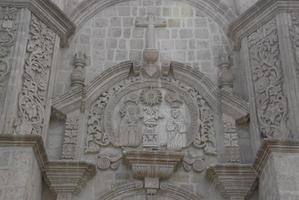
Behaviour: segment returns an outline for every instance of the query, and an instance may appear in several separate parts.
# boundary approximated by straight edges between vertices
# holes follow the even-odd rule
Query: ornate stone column
[[[230,31],[231,36],[235,42],[236,46],[240,51],[242,65],[246,70],[247,83],[249,94],[250,109],[251,139],[255,155],[259,149],[261,144],[265,140],[274,139],[278,141],[295,140],[299,138],[299,101],[298,50],[297,39],[299,34],[297,14],[299,10],[299,2],[286,0],[259,0],[253,7],[248,10],[231,26]],[[288,190],[292,187],[286,187],[280,183],[282,177],[276,172],[280,164],[269,157],[265,161],[266,164],[259,168],[260,184],[259,198],[264,200],[271,199],[288,199],[283,195],[289,193],[295,194]],[[289,163],[285,163],[290,172],[294,166]],[[287,155],[282,154],[280,159],[286,159]],[[263,188],[269,188],[270,181],[272,185],[269,191]],[[264,152],[264,149],[259,150]]]
[[[40,200],[42,197],[42,180],[48,161],[43,145],[47,130],[51,108],[51,98],[56,69],[55,57],[60,47],[67,44],[67,38],[71,35],[75,28],[73,24],[68,19],[55,5],[48,0],[0,0],[0,59],[0,160],[6,160],[0,171],[0,177],[6,177],[0,180],[1,189],[0,199],[25,199]]]

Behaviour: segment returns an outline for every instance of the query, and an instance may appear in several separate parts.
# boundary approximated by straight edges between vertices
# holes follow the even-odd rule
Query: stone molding
[[[257,184],[257,175],[254,169],[251,165],[233,164],[225,164],[213,166],[208,168],[207,173],[208,178],[214,183],[221,193],[225,199],[234,200],[243,200],[250,196]]]
[[[299,141],[293,141],[271,140],[264,140],[257,154],[256,159],[253,165],[253,166],[256,171],[258,175],[260,175],[266,163],[273,152],[288,153],[299,153]]]
[[[208,15],[212,17],[216,22],[224,27],[224,29],[227,29],[228,25],[235,19],[237,18],[237,14],[233,12],[230,8],[221,1],[209,0],[186,0],[185,3],[189,4],[194,7],[204,11]],[[70,13],[70,17],[73,22],[79,27],[83,26],[89,19],[99,12],[105,9],[118,3],[126,2],[129,0],[105,0],[101,1],[95,0],[86,0],[81,3]]]
[[[104,91],[112,84],[106,82],[112,79],[112,82],[117,82],[127,77],[130,72],[130,68],[134,65],[131,61],[126,61],[107,69],[94,79],[86,88],[86,95],[84,100],[82,97],[81,90],[77,88],[73,89],[66,93],[60,96],[54,97],[52,102],[55,109],[65,114],[72,112],[75,108],[79,108],[81,104],[82,100],[86,101],[86,105],[88,105],[96,100],[98,94],[100,93],[99,90]],[[219,101],[220,93],[218,87],[206,76],[202,73],[193,69],[192,68],[181,63],[175,62],[171,62],[171,67],[174,72],[174,76],[178,79],[184,80],[188,80],[189,83],[195,82],[196,84],[193,83],[194,87],[199,89],[202,93],[202,95],[209,103],[212,108],[216,111],[219,106]],[[248,102],[228,92],[221,93],[221,100],[223,112],[227,113],[237,120],[247,115],[249,111],[249,106]]]
[[[0,134],[0,147],[32,147],[34,152],[42,174],[46,182],[51,190],[57,193],[63,193],[78,192],[82,187],[88,180],[90,178],[95,175],[96,171],[95,165],[80,161],[49,161],[47,155],[44,145],[43,140],[41,136],[33,135],[20,135],[4,134]]]
[[[241,15],[229,28],[228,33],[230,37],[235,43],[235,48],[240,48],[240,43],[243,38],[248,36],[261,27],[280,13],[288,13],[292,12],[299,11],[299,1],[293,0],[260,0],[250,8]]]
[[[18,8],[27,8],[33,13],[44,23],[51,28],[54,32],[58,34],[61,39],[61,47],[62,45],[64,47],[68,45],[68,40],[71,35],[75,32],[75,26],[65,14],[60,10],[58,6],[53,3],[49,0],[13,0],[15,1],[9,0],[0,0],[0,6],[12,6]]]

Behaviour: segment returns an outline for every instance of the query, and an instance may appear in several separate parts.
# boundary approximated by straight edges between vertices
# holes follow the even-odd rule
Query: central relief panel
[[[116,105],[111,105],[114,109],[111,116],[107,115],[108,117],[106,123],[108,131],[112,133],[112,142],[115,146],[124,147],[142,147],[156,149],[180,150],[192,143],[191,118],[192,120],[190,109],[185,102],[188,101],[174,91],[168,90],[163,88],[151,87],[146,87],[129,93],[120,98]],[[193,112],[194,117],[197,116],[197,112]]]

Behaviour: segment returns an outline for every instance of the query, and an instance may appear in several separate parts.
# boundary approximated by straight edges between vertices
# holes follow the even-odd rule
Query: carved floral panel
[[[16,18],[17,18],[18,9],[13,7],[0,7],[0,115],[2,112],[2,110],[4,106],[5,97],[7,85],[7,81],[9,73],[10,73],[11,67],[9,63],[9,55],[13,46],[15,46],[16,42],[17,29],[18,23]]]
[[[256,99],[256,109],[260,130],[261,137],[270,138],[280,138],[282,132],[287,130],[286,124],[288,119],[287,100],[283,90],[283,80],[284,78],[281,66],[279,45],[277,32],[276,21],[272,20],[248,37],[249,48],[251,68]]]
[[[30,27],[30,36],[27,45],[26,52],[26,58],[24,67],[23,78],[23,82],[21,91],[19,95],[18,108],[18,118],[15,125],[15,129],[16,133],[25,134],[33,134],[40,135],[44,124],[45,116],[45,109],[48,90],[49,85],[48,84],[50,75],[50,71],[54,47],[55,37],[55,33],[44,24],[36,17],[32,15]]]

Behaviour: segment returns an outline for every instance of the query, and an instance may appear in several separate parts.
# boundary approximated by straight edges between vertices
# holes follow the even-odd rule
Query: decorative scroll
[[[258,120],[262,137],[269,138],[281,138],[281,132],[287,131],[286,123],[288,118],[287,99],[283,91],[283,73],[281,67],[280,54],[276,24],[275,20],[272,20],[248,37],[251,67],[256,98],[256,108]]]
[[[32,17],[30,27],[30,37],[27,46],[27,53],[24,67],[23,82],[22,89],[19,95],[18,114],[18,119],[15,125],[16,133],[21,134],[32,134],[41,135],[43,124],[44,126],[46,100],[48,89],[48,84],[50,73],[50,69],[51,65],[54,46],[55,34],[44,24],[36,17],[33,14]]]
[[[72,118],[66,120],[65,129],[64,141],[62,151],[62,158],[65,159],[74,159],[75,157],[76,147],[78,134],[79,132],[79,119],[72,119]]]
[[[5,97],[7,85],[7,80],[9,72],[10,74],[11,67],[9,64],[8,58],[11,51],[11,49],[16,43],[17,26],[18,26],[16,19],[17,15],[18,9],[11,7],[0,7],[0,115],[2,112],[2,110],[4,106]]]

